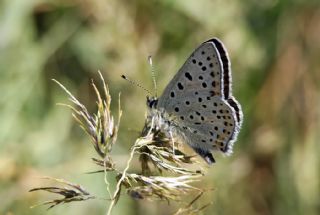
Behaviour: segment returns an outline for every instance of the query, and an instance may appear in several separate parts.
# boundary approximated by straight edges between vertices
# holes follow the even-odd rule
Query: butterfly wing
[[[241,118],[237,119],[237,114],[242,116],[240,107],[236,100],[231,96],[231,81],[230,66],[227,54],[221,42],[216,39],[212,39],[200,45],[191,55],[166,88],[163,94],[159,99],[158,106],[166,111],[181,129],[189,145],[209,163],[214,161],[210,151],[212,149],[219,149],[226,154],[232,152],[232,144],[236,138],[241,122]]]
[[[218,39],[214,38],[206,42],[213,42],[216,47],[218,52],[219,52],[222,64],[223,70],[223,90],[224,98],[232,108],[234,111],[236,115],[236,122],[239,128],[240,127],[241,127],[243,120],[243,115],[242,111],[241,106],[237,100],[232,96],[232,81],[231,68],[231,64],[229,58],[228,53],[222,42]]]
[[[171,81],[167,86],[159,100],[158,107],[165,107],[167,111],[171,111],[174,109],[173,104],[180,99],[182,96],[190,98],[194,98],[199,95],[215,96],[223,97],[222,92],[223,94],[222,75],[222,63],[217,49],[212,42],[206,42],[202,44],[194,51],[181,68],[176,74]]]

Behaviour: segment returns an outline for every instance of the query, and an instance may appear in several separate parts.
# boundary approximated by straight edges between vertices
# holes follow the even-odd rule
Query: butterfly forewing
[[[165,110],[169,112],[173,112],[175,107],[175,103],[183,101],[188,98],[193,99],[195,102],[197,96],[221,96],[222,91],[222,87],[221,83],[222,75],[221,70],[222,64],[219,57],[219,54],[216,49],[212,43],[203,43],[199,48],[195,50],[182,67],[167,86],[162,95],[159,99],[159,103],[158,107],[165,107]]]

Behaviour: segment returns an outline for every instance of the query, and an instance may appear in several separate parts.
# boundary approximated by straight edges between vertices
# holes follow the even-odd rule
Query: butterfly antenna
[[[154,68],[152,60],[152,56],[149,56],[148,59],[149,64],[151,68],[151,73],[154,87],[155,95],[156,98],[157,96],[157,90],[156,77]]]
[[[148,93],[150,95],[152,95],[151,91],[150,91],[144,87],[140,84],[130,79],[126,76],[125,75],[121,75],[122,78],[126,80],[133,85],[134,85],[142,89]]]

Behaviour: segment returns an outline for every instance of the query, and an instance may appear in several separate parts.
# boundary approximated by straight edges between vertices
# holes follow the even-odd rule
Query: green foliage
[[[113,160],[122,170],[125,166],[130,149],[143,126],[145,110],[145,97],[141,90],[120,79],[121,74],[126,74],[149,88],[153,87],[146,58],[152,53],[160,92],[172,77],[193,49],[204,40],[216,36],[225,43],[231,57],[234,81],[234,92],[244,109],[244,124],[232,156],[227,158],[218,157],[216,165],[207,170],[208,174],[199,183],[213,189],[195,202],[200,207],[212,202],[202,214],[319,214],[320,188],[319,132],[320,48],[319,1],[216,1],[205,0],[149,1],[18,1],[0,0],[0,200],[0,214],[44,214],[46,209],[42,207],[28,208],[48,198],[45,194],[27,191],[42,184],[41,176],[48,175],[82,184],[98,196],[105,197],[106,193],[104,181],[96,176],[81,174],[97,168],[96,164],[88,161],[96,155],[92,147],[87,147],[90,140],[78,127],[67,110],[54,104],[59,102],[66,103],[65,94],[51,81],[52,77],[61,82],[85,104],[89,113],[96,108],[95,93],[90,87],[90,78],[100,79],[96,71],[100,70],[109,85],[111,97],[116,99],[120,90],[122,94],[121,102],[123,113],[118,140],[113,149],[115,156]],[[148,202],[121,197],[113,214],[156,214],[173,213],[173,206],[162,203]],[[64,205],[52,209],[49,214],[104,214],[106,206],[105,200],[96,200]],[[140,170],[140,162],[133,162],[131,166],[136,173]],[[107,175],[112,189],[117,185],[112,175]],[[113,113],[118,111],[117,101],[110,105]]]

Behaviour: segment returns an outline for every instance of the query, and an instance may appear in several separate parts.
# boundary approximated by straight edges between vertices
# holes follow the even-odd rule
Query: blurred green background
[[[192,51],[202,42],[213,37],[219,37],[228,49],[232,64],[235,95],[242,105],[244,113],[244,123],[232,156],[227,158],[219,157],[216,165],[208,169],[208,174],[204,179],[203,186],[213,187],[214,191],[204,197],[198,205],[214,202],[203,214],[307,214],[314,215],[320,213],[320,126],[319,122],[320,106],[320,1],[286,0],[235,0],[156,0],[144,1],[102,0],[1,0],[0,6],[0,215],[32,214],[104,214],[107,207],[105,200],[94,200],[69,204],[57,207],[47,212],[45,206],[29,210],[29,206],[54,197],[46,193],[28,193],[29,189],[48,184],[40,176],[49,176],[66,179],[84,185],[87,189],[101,197],[107,197],[102,175],[89,175],[84,173],[98,168],[89,160],[96,155],[89,140],[72,118],[69,110],[55,104],[59,102],[68,102],[66,94],[50,79],[55,78],[61,82],[83,102],[91,111],[95,111],[95,95],[90,86],[90,78],[99,81],[97,71],[101,70],[109,86],[113,99],[112,109],[117,112],[118,93],[121,92],[121,101],[123,112],[118,144],[114,149],[115,159],[120,169],[125,163],[129,149],[143,124],[145,111],[145,92],[120,78],[120,74],[125,74],[152,90],[152,84],[147,55],[152,55],[157,74],[158,87],[161,92]],[[123,194],[113,214],[168,214],[175,210],[165,203],[156,203],[133,200]]]

